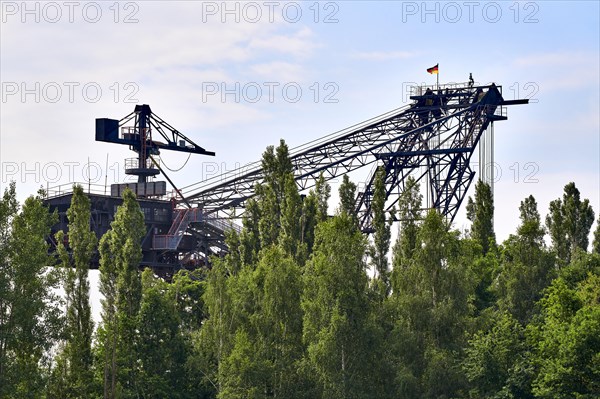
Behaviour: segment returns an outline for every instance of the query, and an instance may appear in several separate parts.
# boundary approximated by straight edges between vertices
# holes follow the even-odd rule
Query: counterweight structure
[[[409,175],[426,187],[426,202],[430,208],[435,208],[449,220],[453,220],[475,175],[471,165],[471,159],[480,140],[495,122],[507,119],[506,105],[527,104],[528,100],[503,100],[501,87],[494,84],[478,86],[470,84],[454,84],[431,87],[413,87],[410,104],[320,139],[292,149],[290,153],[296,182],[301,192],[313,187],[321,173],[327,181],[364,167],[371,167],[369,177],[356,197],[356,208],[362,232],[373,233],[371,207],[376,169],[382,166],[385,172],[386,210],[390,210],[398,203]],[[228,229],[240,229],[232,218],[239,218],[248,199],[255,195],[255,186],[264,179],[261,162],[179,189],[169,199],[159,182],[148,182],[147,178],[159,170],[167,177],[152,156],[165,149],[208,155],[214,155],[195,144],[161,119],[152,114],[148,105],[142,105],[122,120],[98,119],[96,125],[96,140],[129,145],[138,155],[127,172],[138,176],[138,185],[120,184],[111,186],[111,195],[91,195],[93,204],[104,204],[103,210],[93,209],[92,214],[104,213],[107,220],[97,232],[105,231],[114,214],[110,205],[115,208],[124,187],[134,188],[144,204],[148,233],[144,240],[144,260],[141,266],[150,266],[165,275],[183,267],[198,267],[205,263],[208,255],[227,251],[223,236]],[[64,215],[70,194],[63,194],[48,198],[48,203]],[[167,143],[152,141],[152,131],[160,134]],[[66,227],[65,218],[56,229]],[[133,128],[125,126],[133,121]]]

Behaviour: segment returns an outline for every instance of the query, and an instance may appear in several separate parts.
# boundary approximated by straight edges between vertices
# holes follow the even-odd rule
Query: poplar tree
[[[256,192],[261,216],[259,220],[260,243],[262,248],[277,243],[281,229],[281,221],[284,203],[286,195],[286,181],[293,170],[287,145],[282,139],[279,146],[275,149],[273,146],[269,146],[263,154],[262,161],[262,165],[264,177],[264,183],[257,185]]]
[[[386,199],[385,182],[385,170],[381,167],[377,170],[374,186],[374,191],[372,203],[373,221],[373,228],[374,226],[372,256],[373,264],[377,273],[377,278],[382,282],[385,295],[389,293],[390,289],[389,278],[389,264],[387,256],[391,238],[391,225],[393,215],[386,221],[385,203]]]
[[[304,251],[302,244],[303,216],[303,208],[301,196],[300,196],[294,179],[292,173],[288,173],[285,177],[284,188],[284,194],[282,198],[281,211],[281,217],[280,221],[281,229],[278,241],[284,251],[294,258],[296,262],[303,263]],[[314,214],[310,217],[314,219]]]
[[[317,201],[317,211],[316,215],[317,219],[317,223],[321,222],[326,220],[328,216],[328,201],[331,195],[331,187],[325,180],[323,173],[321,173],[317,181],[315,186],[314,191]]]
[[[257,262],[258,258],[258,254],[261,248],[261,236],[259,228],[260,221],[262,217],[260,207],[256,198],[252,198],[247,201],[247,204],[242,222],[243,228],[239,238],[240,242],[239,246],[240,256],[243,264],[253,264]]]
[[[358,220],[355,207],[356,205],[356,192],[357,186],[349,179],[348,175],[344,175],[342,182],[339,188],[339,192],[340,202],[338,212],[341,214],[345,214],[349,216],[355,229],[358,229]]]
[[[400,223],[398,238],[394,246],[394,268],[401,267],[404,260],[411,259],[416,248],[417,236],[419,227],[419,223],[422,218],[422,196],[419,185],[412,176],[407,178],[404,190],[400,197],[398,204],[398,216]]]
[[[56,233],[57,250],[64,273],[63,287],[65,292],[66,302],[65,344],[62,356],[66,373],[56,382],[62,385],[63,397],[68,398],[86,398],[92,395],[90,382],[92,378],[92,353],[91,348],[93,328],[93,322],[91,318],[90,293],[90,285],[88,279],[88,272],[91,260],[97,245],[97,239],[94,232],[90,230],[90,201],[85,194],[81,186],[75,184],[70,207],[67,212],[68,222],[68,235],[70,254],[64,244],[67,237],[63,231]]]
[[[596,221],[596,228],[594,232],[594,237],[592,249],[592,252],[600,255],[600,213],[599,216],[597,223]]]
[[[220,398],[298,398],[302,393],[298,391],[298,382],[300,378],[296,365],[303,353],[301,344],[302,330],[302,317],[300,305],[301,281],[300,269],[290,256],[279,246],[272,246],[263,250],[261,259],[255,270],[245,269],[240,275],[231,277],[231,296],[234,303],[244,302],[250,306],[240,310],[240,321],[235,331],[231,351],[221,364],[219,380],[221,384]],[[248,294],[254,296],[249,305],[247,299]]]
[[[180,331],[181,322],[173,298],[169,293],[169,284],[153,275],[152,270],[147,268],[142,274],[142,295],[138,319],[139,340],[137,351],[139,366],[139,396],[146,398],[171,398],[175,399],[188,397],[186,366],[187,354],[184,338]]]
[[[212,267],[206,276],[205,289],[202,298],[209,318],[204,322],[193,343],[194,349],[194,356],[190,363],[191,369],[198,377],[200,389],[205,391],[209,397],[214,398],[223,388],[223,381],[227,377],[223,375],[224,363],[230,354],[233,344],[233,339],[238,325],[232,300],[229,285],[230,274],[228,266],[228,255],[224,258],[214,259]],[[248,265],[238,272],[251,267]]]
[[[553,256],[547,250],[543,241],[544,231],[541,225],[541,219],[537,209],[537,204],[533,196],[529,196],[521,202],[519,209],[521,224],[517,227],[517,235],[511,235],[504,243],[504,250],[501,257],[501,268],[497,280],[498,303],[503,310],[508,310],[521,324],[526,324],[536,312],[535,303],[543,296],[543,291],[555,276],[554,269],[555,264]]]
[[[367,277],[364,256],[366,249],[366,240],[356,228],[351,216],[344,212],[318,226],[313,256],[307,265],[304,275],[305,288],[302,298],[302,307],[304,311],[304,341],[308,348],[307,358],[310,372],[316,378],[319,392],[315,397],[319,398],[336,399],[378,397],[373,382],[373,372],[375,365],[374,352],[371,344],[372,340],[371,325],[369,321],[369,302],[367,292]]]
[[[495,235],[493,227],[494,207],[494,203],[490,185],[478,179],[475,189],[475,200],[469,197],[466,209],[467,211],[467,218],[472,222],[471,237],[477,241],[482,247],[484,255],[490,250],[490,240],[495,243]]]
[[[557,199],[551,202],[549,212],[546,218],[546,223],[552,242],[554,250],[561,261],[565,264],[569,263],[573,252],[578,248],[586,252],[589,242],[589,232],[594,220],[594,213],[588,199],[581,201],[580,192],[572,181],[564,187],[564,193],[562,199]]]
[[[468,299],[472,292],[466,270],[468,259],[463,259],[459,254],[460,245],[457,232],[449,231],[440,214],[432,209],[424,220],[417,236],[417,244],[412,259],[397,273],[395,292],[393,297],[397,316],[391,340],[397,361],[396,376],[397,397],[420,398],[456,397],[466,383],[461,367],[461,349],[466,342],[466,330],[470,317]]]
[[[11,182],[8,188],[6,188],[0,201],[0,397],[6,397],[12,395],[12,389],[14,369],[14,352],[13,354],[14,341],[12,332],[13,324],[13,315],[14,301],[19,299],[15,295],[13,280],[15,276],[15,271],[11,265],[10,257],[11,245],[11,228],[14,218],[18,214],[19,206],[16,196],[16,186],[14,182]]]
[[[314,243],[316,225],[328,219],[328,201],[330,197],[331,188],[324,178],[323,174],[321,173],[314,187],[304,199],[302,206],[302,227],[301,240],[304,252],[302,261],[300,261],[301,267],[312,252]]]
[[[57,220],[56,214],[51,214],[43,204],[41,195],[27,197],[19,213],[17,204],[14,182],[5,192],[0,207],[1,248],[0,299],[0,396],[14,398],[35,398],[43,396],[46,382],[46,371],[50,366],[49,351],[59,338],[61,321],[60,300],[56,292],[59,281],[58,272],[47,268],[55,263],[48,253],[49,245],[47,241],[51,227]]]
[[[130,189],[123,192],[123,202],[118,208],[110,230],[100,239],[100,252],[101,292],[104,296],[102,318],[103,324],[101,334],[104,359],[104,396],[108,398],[121,397],[135,397],[139,389],[137,381],[136,327],[141,297],[141,282],[138,268],[142,258],[141,241],[145,233],[144,217],[134,194]]]

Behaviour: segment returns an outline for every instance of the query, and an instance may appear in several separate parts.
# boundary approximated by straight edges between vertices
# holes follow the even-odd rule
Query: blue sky
[[[416,83],[435,84],[435,77],[424,70],[439,62],[440,82],[465,82],[471,72],[477,82],[502,84],[505,98],[530,97],[538,102],[509,108],[509,121],[496,123],[495,160],[501,173],[495,185],[497,235],[502,241],[517,228],[519,202],[530,193],[536,197],[543,217],[551,200],[561,196],[564,185],[574,180],[585,198],[589,198],[597,215],[600,210],[600,50],[599,3],[594,1],[422,2],[229,2],[76,2],[71,10],[63,3],[29,2],[25,11],[22,2],[2,2],[0,66],[2,93],[0,116],[1,190],[11,178],[17,181],[20,198],[32,193],[38,188],[85,180],[87,161],[92,161],[91,176],[98,185],[124,179],[122,160],[131,156],[126,148],[94,141],[94,119],[101,117],[120,118],[131,112],[136,102],[151,104],[153,111],[202,146],[217,153],[215,158],[193,156],[183,170],[170,176],[182,187],[218,173],[259,159],[264,148],[283,138],[293,147],[404,105],[407,86]],[[163,161],[172,169],[181,166],[187,157],[164,153]],[[464,214],[458,214],[456,228],[465,228]],[[255,102],[257,86],[261,89],[261,98]],[[359,182],[367,172],[352,177]],[[273,98],[269,100],[269,87],[273,87]]]

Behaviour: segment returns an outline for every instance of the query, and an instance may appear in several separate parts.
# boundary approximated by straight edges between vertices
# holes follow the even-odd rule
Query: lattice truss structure
[[[494,84],[479,86],[461,84],[411,88],[412,103],[341,131],[290,150],[296,182],[301,191],[313,187],[322,172],[327,181],[363,167],[371,166],[371,173],[357,197],[356,206],[361,228],[365,232],[372,231],[371,206],[376,169],[381,165],[385,168],[386,206],[388,211],[396,205],[404,189],[407,177],[411,175],[425,187],[429,206],[438,209],[449,221],[453,220],[475,175],[470,165],[471,158],[482,135],[494,121],[507,119],[505,105],[526,104],[527,100],[504,101],[500,87]],[[239,217],[243,212],[245,201],[255,195],[255,184],[263,182],[263,172],[259,161],[251,165],[181,189],[188,202],[201,206],[204,213],[225,218],[234,216]]]

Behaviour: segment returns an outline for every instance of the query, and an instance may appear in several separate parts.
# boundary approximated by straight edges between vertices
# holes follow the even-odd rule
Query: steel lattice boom
[[[506,101],[502,98],[501,87],[494,84],[479,86],[465,84],[434,87],[414,87],[411,95],[412,103],[317,141],[292,149],[290,153],[296,180],[300,191],[314,186],[321,173],[329,180],[367,165],[372,165],[372,171],[364,189],[358,194],[356,206],[362,230],[366,232],[371,230],[371,203],[375,171],[380,165],[385,168],[388,211],[396,204],[403,190],[406,177],[411,173],[417,180],[426,180],[430,205],[437,209],[450,220],[454,218],[475,174],[470,167],[470,159],[482,135],[494,121],[507,119],[505,105],[526,104],[527,100]],[[207,181],[184,188],[182,193],[190,202],[199,204],[207,214],[216,213],[230,217],[237,208],[236,216],[240,214],[246,200],[254,195],[255,185],[263,180],[262,165],[258,162],[249,168],[235,170]]]

